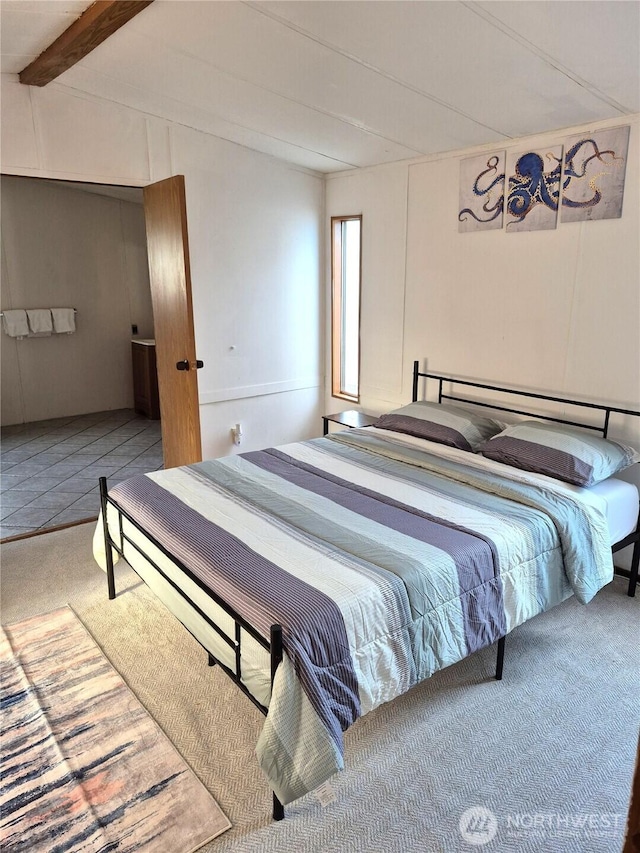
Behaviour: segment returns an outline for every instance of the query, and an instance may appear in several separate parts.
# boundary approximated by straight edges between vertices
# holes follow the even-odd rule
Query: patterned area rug
[[[104,656],[70,608],[63,608],[45,616],[31,618],[0,631],[2,734],[0,742],[3,768],[0,786],[0,848],[6,853],[68,851],[128,853],[135,850],[151,853],[190,853],[232,826],[224,813]]]

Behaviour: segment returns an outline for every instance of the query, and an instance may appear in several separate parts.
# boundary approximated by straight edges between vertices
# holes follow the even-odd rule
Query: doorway
[[[91,475],[101,476],[113,473],[120,479],[124,479],[125,470],[131,462],[143,460],[150,469],[187,464],[201,460],[200,418],[196,370],[203,365],[196,359],[195,348],[184,177],[178,175],[143,188],[110,186],[49,180],[40,178],[15,178],[11,176],[6,179],[41,182],[40,186],[69,186],[75,190],[136,203],[142,193],[146,236],[140,241],[145,250],[144,267],[148,274],[149,286],[145,290],[149,298],[151,323],[155,325],[153,332],[158,356],[158,377],[162,430],[144,429],[137,413],[115,407],[91,414],[106,415],[101,426],[81,420],[79,432],[73,432],[77,426],[62,418],[35,419],[37,434],[32,434],[23,443],[16,428],[9,444],[13,457],[4,456],[7,476],[22,477],[23,473],[28,475],[24,481],[16,482],[9,480],[7,490],[27,492],[36,484],[39,490],[45,483],[34,483],[32,478],[49,469],[52,455],[50,450],[46,468],[37,471],[25,469],[31,459],[31,466],[45,465],[45,459],[19,458],[28,452],[26,445],[35,440],[44,451],[44,443],[51,442],[49,448],[60,444],[53,435],[45,438],[40,431],[44,421],[53,421],[54,429],[73,433],[66,436],[67,447],[84,440],[79,434],[88,430],[107,430],[111,441],[118,441],[118,445],[100,448],[115,456],[125,457],[119,444],[128,444],[130,452],[135,445],[135,435],[146,433],[146,440],[155,439],[149,446],[130,460],[114,472],[91,470]],[[2,529],[0,539],[9,538],[11,526],[15,535],[26,535],[16,529],[26,520],[26,509],[32,510],[35,521],[40,521],[47,513],[35,513],[36,509],[51,509],[30,504],[18,506],[22,498],[15,494],[8,497],[2,507]],[[72,371],[86,371],[83,359],[68,357],[67,363]],[[74,248],[82,254],[93,241],[75,236]],[[126,379],[120,381],[129,384],[131,377],[131,345],[127,342]],[[92,505],[93,493],[81,496],[87,501],[74,501],[76,511],[83,505]],[[63,393],[74,387],[74,380],[65,375],[61,388]],[[143,336],[140,324],[132,321],[130,312],[131,335]],[[101,292],[108,318],[114,302]],[[36,503],[53,502],[42,492],[33,498]],[[140,308],[140,299],[133,299],[130,287],[127,293],[130,310],[134,303]],[[6,259],[3,245],[2,261],[4,277],[11,266]],[[35,531],[51,529],[50,521],[61,513],[55,513],[51,520],[38,526]],[[16,351],[12,362],[19,368],[14,374],[23,382]],[[48,263],[56,253],[60,245],[54,241],[54,251],[45,256]],[[59,458],[52,464],[69,465],[68,460]],[[29,421],[24,417],[15,419],[14,415],[15,426]],[[161,452],[163,463],[155,467],[156,456]],[[103,363],[111,358],[112,353],[108,352],[103,355]],[[56,485],[61,487],[72,478],[68,477]],[[52,225],[58,222],[58,216],[48,219]],[[100,228],[96,229],[98,238],[105,237]],[[116,413],[122,420],[117,423],[112,420]],[[43,297],[45,304],[50,291],[45,290]],[[13,470],[15,465],[22,465],[22,472]],[[71,473],[58,468],[57,475]],[[54,383],[49,383],[46,389],[49,394]],[[42,227],[39,235],[47,231],[47,224]],[[7,362],[3,358],[3,374]],[[104,452],[96,461],[103,461]],[[181,374],[176,382],[176,370]],[[86,280],[93,278],[90,271]],[[44,362],[50,368],[50,361]]]
[[[26,177],[2,176],[3,219],[2,242],[3,309],[66,307],[73,309],[72,331],[59,333],[54,325],[49,334],[11,337],[2,330],[2,438],[0,448],[3,472],[2,538],[37,531],[95,516],[98,511],[96,471],[117,475],[130,461],[151,469],[162,465],[159,422],[144,430],[144,419],[136,419],[132,396],[131,337],[153,338],[154,330],[149,278],[142,190]],[[137,436],[146,446],[126,444]],[[140,456],[153,448],[153,456]]]

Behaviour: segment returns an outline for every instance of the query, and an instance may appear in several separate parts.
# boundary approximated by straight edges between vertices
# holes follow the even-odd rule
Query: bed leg
[[[631,597],[635,597],[636,586],[638,581],[639,568],[640,564],[640,538],[635,543],[632,554],[632,558],[627,596]]]
[[[284,811],[284,805],[279,801],[274,792],[273,797],[273,820],[278,821],[283,820],[285,816]]]
[[[278,624],[272,624],[270,630],[270,647],[271,669],[271,684],[272,690],[277,669],[282,660],[283,654],[282,627]],[[284,811],[284,806],[273,793],[273,820],[278,821],[283,820],[285,816]]]
[[[100,496],[100,500],[105,548],[106,567],[108,584],[108,597],[112,601],[116,596],[113,557],[107,519],[107,482],[106,477],[99,477]]]
[[[498,680],[502,680],[503,670],[504,657],[505,643],[505,637],[503,636],[498,640],[497,657],[495,679]]]

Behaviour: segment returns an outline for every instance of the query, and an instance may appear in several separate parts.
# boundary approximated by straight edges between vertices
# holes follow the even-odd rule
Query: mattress
[[[586,500],[592,498],[604,505],[604,511],[609,529],[610,541],[612,545],[620,541],[635,530],[638,521],[639,505],[640,498],[638,488],[633,484],[623,480],[611,477],[589,488],[579,488],[579,492],[584,495]]]

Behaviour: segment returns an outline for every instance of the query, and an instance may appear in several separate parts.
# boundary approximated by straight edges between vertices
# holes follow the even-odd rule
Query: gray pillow
[[[467,451],[475,451],[485,440],[498,433],[503,429],[504,423],[481,416],[464,408],[452,405],[421,401],[417,401],[381,416],[373,425],[378,428],[390,430],[430,440]]]
[[[578,428],[535,421],[524,421],[508,427],[480,447],[480,451],[484,456],[528,471],[545,474],[577,486],[591,486],[607,478],[640,460],[640,454],[633,448]]]

